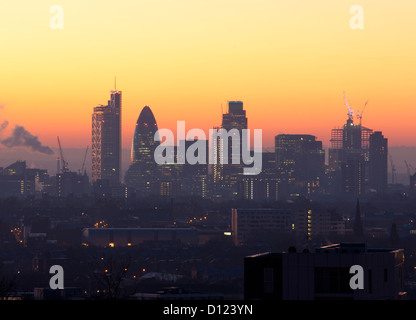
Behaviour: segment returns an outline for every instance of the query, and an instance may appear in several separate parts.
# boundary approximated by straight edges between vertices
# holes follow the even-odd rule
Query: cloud
[[[16,125],[11,135],[7,138],[0,141],[0,143],[4,145],[9,148],[18,147],[25,147],[29,148],[34,151],[46,154],[53,154],[52,149],[47,146],[42,145],[37,136],[33,135],[29,132],[22,126]],[[7,120],[0,125],[0,132],[4,130],[8,124]]]
[[[8,125],[9,123],[6,119],[0,126],[0,134]]]

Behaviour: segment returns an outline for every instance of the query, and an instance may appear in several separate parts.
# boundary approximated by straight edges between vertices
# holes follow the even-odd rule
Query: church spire
[[[355,215],[355,219],[353,227],[354,235],[359,237],[363,236],[363,228],[361,219],[361,215],[360,208],[359,200],[357,197],[356,211]]]

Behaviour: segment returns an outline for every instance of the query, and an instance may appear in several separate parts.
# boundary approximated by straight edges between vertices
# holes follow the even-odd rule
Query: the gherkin
[[[154,152],[159,143],[160,143],[157,138],[155,142],[155,135],[158,131],[157,123],[150,107],[145,106],[142,110],[138,118],[133,138],[131,153],[131,164],[126,173],[125,182],[128,187],[132,187],[136,189],[136,192],[142,195],[149,194],[153,194],[156,192],[157,172],[157,164],[154,158]]]

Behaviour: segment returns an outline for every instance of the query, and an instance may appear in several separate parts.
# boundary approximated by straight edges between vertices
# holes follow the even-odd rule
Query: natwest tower
[[[227,190],[232,193],[226,196],[235,198],[237,195],[237,179],[243,175],[243,167],[242,156],[243,148],[248,148],[242,144],[243,133],[248,127],[248,121],[246,116],[246,112],[243,108],[243,101],[228,101],[228,113],[222,114],[222,124],[221,128],[226,130],[228,133],[232,132],[231,136],[223,137],[221,139],[228,139],[226,150],[222,146],[222,151],[227,153],[226,159],[223,159],[227,163],[223,165],[222,170],[224,187],[224,191]],[[238,163],[234,164],[232,158],[239,159]],[[239,147],[237,148],[233,148],[233,144]],[[220,142],[225,144],[225,141]],[[235,132],[236,129],[239,133]]]

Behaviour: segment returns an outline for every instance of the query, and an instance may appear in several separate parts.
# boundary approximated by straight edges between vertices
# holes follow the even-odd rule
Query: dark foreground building
[[[250,300],[257,299],[264,300],[268,299],[281,300],[391,300],[402,299],[406,296],[403,291],[403,266],[404,258],[403,249],[374,249],[366,248],[364,244],[338,244],[320,247],[313,253],[305,252],[297,253],[294,249],[283,253],[265,253],[244,257],[244,298]],[[352,290],[350,286],[350,279],[355,275],[348,273],[352,265],[361,265],[364,271],[364,288]]]

